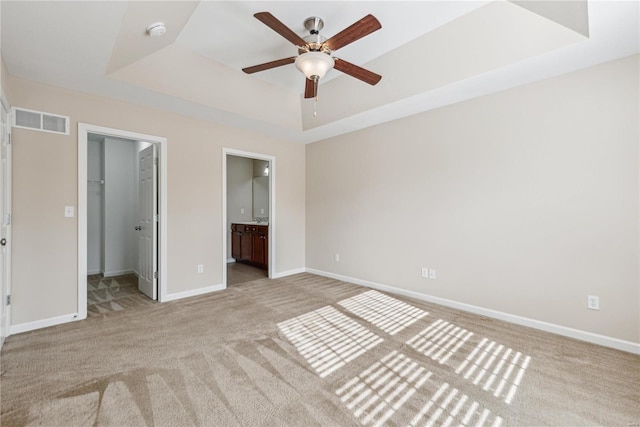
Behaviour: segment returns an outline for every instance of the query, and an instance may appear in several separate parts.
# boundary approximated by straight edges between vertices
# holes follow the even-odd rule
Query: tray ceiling
[[[81,2],[51,1],[43,2],[1,1],[2,56],[11,75],[90,93],[152,106],[211,121],[217,121],[300,142],[311,142],[409,115],[637,53],[639,48],[638,2],[593,1],[543,2],[497,0],[493,1],[335,2],[232,1],[174,2],[167,1],[123,2],[103,1]],[[320,16],[326,24],[321,34],[329,37],[371,12],[382,24],[382,29],[340,50],[334,55],[383,75],[381,83],[372,87],[332,69],[321,81],[319,103],[303,99],[304,77],[293,64],[246,76],[241,68],[297,54],[294,46],[252,16],[258,11],[268,11],[301,36],[307,35],[302,23],[309,16]],[[145,34],[146,26],[159,20],[167,23],[167,35],[154,39]]]

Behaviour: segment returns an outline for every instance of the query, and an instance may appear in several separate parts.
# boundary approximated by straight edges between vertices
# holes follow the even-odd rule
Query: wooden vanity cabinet
[[[254,265],[261,268],[268,268],[268,226],[260,225],[232,224],[231,228],[232,240],[232,257],[238,262],[242,262]]]
[[[252,230],[251,239],[252,243],[251,248],[251,262],[255,264],[264,268],[268,267],[268,226],[257,226],[253,232]]]
[[[232,256],[236,261],[245,262],[249,262],[251,259],[251,235],[245,231],[245,225],[232,224]]]

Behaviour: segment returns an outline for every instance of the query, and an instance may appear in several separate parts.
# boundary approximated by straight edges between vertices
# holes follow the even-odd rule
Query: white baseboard
[[[162,301],[163,302],[171,301],[205,294],[226,289],[225,285],[219,284],[221,285],[214,285],[206,287],[182,292],[167,294]]]
[[[103,275],[106,279],[106,277],[111,277],[129,274],[134,274],[136,270],[131,269],[128,269],[124,270],[119,270],[107,272],[104,272]]]
[[[227,263],[234,263],[237,261],[233,258],[228,258],[227,261]]]
[[[65,323],[71,322],[79,319],[77,312],[72,314],[69,314],[40,320],[36,321],[19,324],[10,326],[9,333],[11,335],[17,334],[47,327],[59,325]]]
[[[623,340],[546,322],[467,304],[408,290],[359,279],[310,268],[306,268],[306,272],[347,282],[371,288],[414,298],[461,310],[512,323],[572,338],[640,355],[640,343]]]
[[[273,279],[275,279],[293,275],[303,273],[307,271],[306,268],[302,267],[303,268],[294,269],[282,272],[274,273],[272,276]]]
[[[98,269],[99,270],[95,270],[87,271],[87,275],[95,275],[102,274],[102,271]]]

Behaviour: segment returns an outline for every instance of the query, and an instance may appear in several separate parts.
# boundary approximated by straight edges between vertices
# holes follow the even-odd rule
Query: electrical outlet
[[[245,209],[243,208],[240,209],[240,214],[244,214],[245,213]]]
[[[203,273],[204,269],[203,264],[198,264],[197,267],[197,272],[199,273]]]
[[[334,256],[335,262],[340,262],[340,255],[337,253],[336,252]]]
[[[427,267],[423,267],[421,272],[421,276],[424,278],[428,278],[429,276],[429,269]]]
[[[431,279],[435,280],[436,278],[436,270],[434,269],[429,269],[429,279]]]
[[[587,304],[587,308],[593,310],[599,310],[599,297],[597,296],[588,295]]]

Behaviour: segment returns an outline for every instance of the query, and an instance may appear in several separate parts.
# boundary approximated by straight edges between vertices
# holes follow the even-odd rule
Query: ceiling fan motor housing
[[[324,23],[322,19],[318,17],[309,17],[304,21],[304,25],[306,29],[310,31],[311,34],[318,34],[320,30],[324,27]]]
[[[312,52],[321,51],[326,53],[330,53],[327,47],[323,45],[326,40],[326,37],[320,35],[319,32],[324,26],[324,23],[322,19],[318,17],[309,17],[304,21],[304,25],[307,30],[309,30],[310,34],[302,38],[307,43],[306,50]]]

